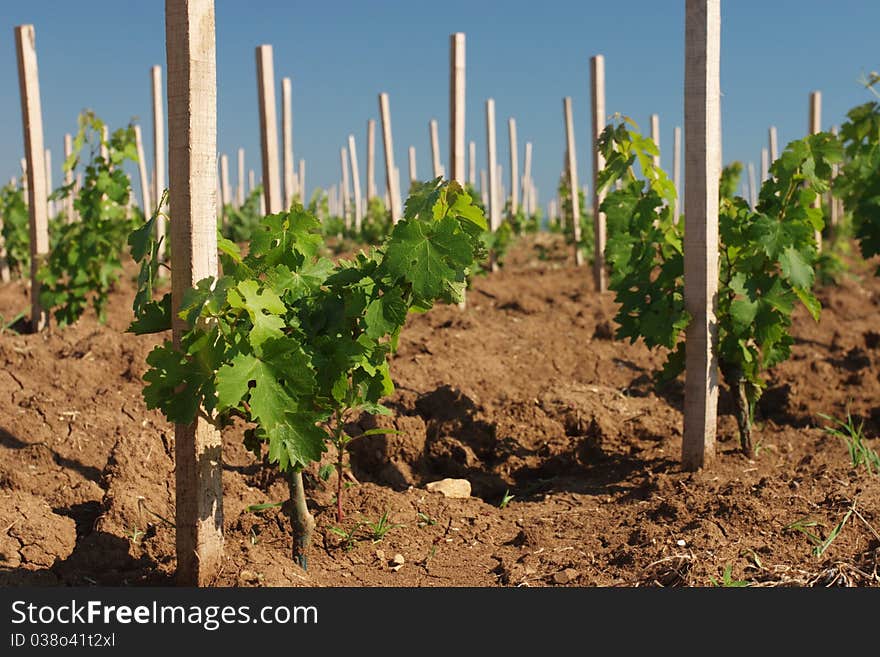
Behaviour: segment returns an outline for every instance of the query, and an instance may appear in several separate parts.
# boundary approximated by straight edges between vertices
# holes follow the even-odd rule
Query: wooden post
[[[162,85],[162,71],[161,66],[152,66],[151,72],[153,111],[154,180],[153,199],[152,207],[162,211],[160,204],[166,185],[165,151],[166,147],[164,109]],[[166,226],[165,217],[159,216],[156,222],[156,239],[162,241],[166,239]],[[159,251],[159,260],[163,261],[166,250],[164,245]]]
[[[255,171],[251,168],[248,173],[248,191],[249,193],[253,191],[257,185],[256,186]]]
[[[600,211],[600,207],[605,198],[605,190],[600,190],[598,175],[605,165],[605,160],[599,149],[598,140],[606,125],[605,63],[603,55],[597,55],[591,58],[591,92],[592,114],[592,133],[591,137],[593,198],[592,197],[594,238],[594,261],[593,265],[594,283],[597,291],[604,292],[607,288],[607,279],[604,254],[606,243],[606,215]]]
[[[756,181],[756,174],[754,164],[750,161],[747,167],[748,171],[749,193],[749,201],[750,205],[753,210],[757,206],[758,192]]]
[[[442,175],[442,167],[439,149],[438,124],[437,120],[433,119],[429,122],[429,131],[432,159],[433,178],[436,178]]]
[[[221,192],[222,206],[221,210],[232,203],[231,187],[230,184],[228,158],[224,153],[221,157]]]
[[[765,182],[769,176],[769,152],[767,148],[761,148],[761,183]]]
[[[719,147],[720,135],[720,0],[686,0],[685,61],[685,179],[686,183],[684,257],[685,305],[692,318],[687,330],[686,373],[682,462],[685,468],[694,469],[709,465],[714,458],[718,391],[717,328],[715,313],[718,283],[718,190],[720,171]]]
[[[305,175],[305,164],[306,164],[304,159],[300,159],[299,162],[298,188],[300,192],[303,205],[305,205],[309,202],[306,196]]]
[[[771,126],[769,129],[769,141],[770,163],[775,162],[778,158],[778,153],[777,130],[775,126]]]
[[[65,217],[66,223],[72,223],[74,220],[74,207],[75,191],[71,188],[65,200]],[[64,154],[65,162],[71,157],[73,150],[73,139],[71,134],[67,133],[64,138]],[[74,183],[73,170],[65,170],[64,179],[65,186],[70,186]],[[139,158],[143,159],[142,155],[139,152]],[[144,194],[148,194],[148,190],[145,190]]]
[[[822,97],[820,91],[815,91],[810,94],[809,124],[808,127],[809,134],[818,134],[821,130],[821,109]],[[817,229],[814,233],[818,251],[822,250],[822,231]],[[821,198],[818,194],[812,205],[813,208],[821,208]]]
[[[356,148],[356,144],[354,135],[349,135],[348,140],[349,149],[348,150],[351,167],[351,176],[354,201],[354,207],[355,229],[359,234],[363,217],[362,192],[361,194],[359,171]]]
[[[659,154],[660,144],[660,139],[659,114],[651,114],[651,138],[658,150],[658,154],[653,157],[653,165],[659,169],[661,165],[661,159]]]
[[[152,215],[152,201],[143,145],[141,126],[137,123],[134,127],[135,132],[138,161],[138,167],[142,191],[142,208],[145,219],[149,219]]]
[[[275,214],[282,211],[282,202],[279,168],[273,53],[272,45],[261,45],[256,48],[256,55],[261,141],[263,195],[268,214]]]
[[[296,185],[294,167],[293,142],[292,134],[291,79],[286,77],[282,79],[282,132],[283,154],[284,199],[285,209],[290,209],[296,191],[295,186]]]
[[[508,121],[509,135],[510,161],[510,184],[511,214],[515,216],[519,207],[519,199],[518,195],[519,189],[518,147],[517,138],[516,123],[515,119],[511,117]]]
[[[236,203],[239,208],[245,203],[245,185],[244,181],[245,175],[245,151],[242,147],[238,149],[237,166],[237,178]]]
[[[387,93],[379,93],[380,117],[382,124],[386,171],[386,184],[388,191],[392,222],[396,224],[401,219],[401,205],[400,190],[396,183],[391,120],[389,98]]]
[[[371,119],[367,121],[367,169],[366,173],[367,177],[367,204],[376,195],[375,174],[375,130],[376,124],[375,120]]]
[[[47,194],[47,195],[51,195],[53,191],[52,166],[51,150],[46,147],[44,154],[44,158]],[[55,216],[55,204],[53,200],[47,200],[47,206],[48,218],[51,219]]]
[[[31,326],[34,331],[41,331],[46,326],[47,314],[39,302],[40,284],[37,278],[37,273],[49,251],[47,191],[45,175],[43,129],[34,25],[26,24],[14,28],[17,56],[27,178],[27,191],[29,218],[31,268]]]
[[[673,178],[676,195],[673,212],[673,221],[677,224],[680,218],[681,184],[681,128],[677,125],[674,129],[673,171]]]
[[[581,237],[580,222],[580,211],[575,141],[571,97],[566,97],[563,101],[564,116],[566,133],[567,155],[567,168],[569,188],[571,200],[571,217],[574,241],[574,253],[576,266],[582,266],[583,258],[579,246]]]
[[[463,186],[465,182],[465,104],[466,82],[465,33],[455,33],[450,36],[450,149],[449,153],[450,173],[450,179],[456,181]]]
[[[415,147],[410,145],[408,150],[409,162],[409,177],[411,183],[417,181],[416,153]]]
[[[531,200],[530,196],[531,186],[532,143],[527,141],[525,146],[524,169],[522,180],[522,202],[526,216],[530,216],[534,213],[531,210]]]
[[[340,148],[340,155],[342,178],[342,214],[345,227],[348,231],[351,227],[351,207],[349,185],[349,180],[348,157],[346,148]]]
[[[498,204],[499,194],[499,182],[497,174],[495,118],[495,101],[491,98],[486,101],[487,150],[488,189],[489,209],[489,226],[492,233],[501,225],[501,209]]]
[[[472,187],[476,187],[476,145],[474,141],[470,141],[469,144],[468,167],[468,184]]]
[[[217,145],[215,22],[213,0],[166,0],[166,38],[168,85],[170,189],[174,220],[171,224],[173,335],[176,346],[187,326],[177,315],[184,294],[203,278],[218,275],[218,262],[216,232],[217,201],[216,197]],[[222,461],[220,433],[200,416],[192,425],[175,425],[176,519],[177,577],[182,585],[206,585],[211,583],[219,568],[223,548]]]

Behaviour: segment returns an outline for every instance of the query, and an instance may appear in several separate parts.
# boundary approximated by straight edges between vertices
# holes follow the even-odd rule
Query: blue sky
[[[535,0],[429,2],[392,0],[317,2],[217,0],[219,151],[229,154],[234,186],[236,149],[245,147],[248,167],[259,171],[259,133],[254,48],[262,42],[274,45],[279,104],[281,76],[293,78],[294,157],[305,159],[308,191],[340,180],[339,150],[352,132],[357,139],[363,186],[367,118],[378,118],[378,91],[390,93],[396,162],[407,179],[407,146],[417,147],[419,177],[429,178],[430,162],[428,121],[439,120],[442,159],[448,159],[448,35],[459,30],[467,34],[467,140],[476,140],[478,169],[486,166],[484,100],[492,96],[496,102],[500,162],[508,176],[507,117],[517,118],[520,150],[528,140],[534,143],[533,173],[543,205],[555,191],[564,151],[562,97],[573,96],[580,178],[589,180],[589,57],[601,53],[606,59],[607,111],[628,114],[647,131],[651,112],[660,114],[663,165],[670,168],[673,127],[682,122],[684,0],[631,0],[626,3]],[[880,68],[877,44],[880,4],[875,0],[722,0],[722,102],[725,160],[759,161],[769,125],[777,125],[781,146],[806,132],[809,91],[823,91],[823,128],[842,121],[847,109],[869,98],[856,82],[861,73]],[[149,68],[156,63],[165,67],[163,1],[31,0],[25,3],[2,2],[0,24],[6,33],[0,77],[8,101],[0,105],[0,181],[18,174],[23,145],[13,27],[26,22],[35,24],[46,142],[53,152],[54,181],[59,184],[64,132],[74,132],[77,112],[90,107],[115,128],[139,116],[148,152],[152,141]],[[381,140],[377,140],[377,180],[383,186]]]

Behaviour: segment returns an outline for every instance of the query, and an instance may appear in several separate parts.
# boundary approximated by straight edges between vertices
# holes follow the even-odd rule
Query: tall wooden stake
[[[829,190],[828,195],[828,201],[830,216],[830,223],[832,227],[836,227],[838,225],[841,212],[841,201],[837,198]],[[839,172],[839,165],[835,163],[832,167],[832,180],[838,176]],[[839,129],[836,125],[831,128],[832,134],[836,136],[839,134]]]
[[[749,186],[749,203],[753,210],[757,206],[758,190],[756,182],[756,173],[754,165],[752,162],[748,162],[747,166]]]
[[[442,175],[442,165],[439,150],[438,123],[434,118],[429,123],[429,131],[432,157],[433,177],[436,178]]]
[[[296,178],[294,168],[293,139],[292,134],[291,79],[286,77],[282,79],[282,132],[283,154],[283,168],[285,208],[289,209],[293,201],[296,190]]]
[[[658,154],[653,157],[653,165],[658,168],[661,166],[661,160],[659,152],[660,146],[660,139],[659,114],[651,114],[651,137],[655,144],[658,150]]]
[[[767,148],[761,148],[761,183],[765,182],[769,176],[769,152]]]
[[[380,117],[382,125],[386,170],[386,183],[388,191],[392,222],[396,224],[401,219],[401,204],[400,191],[396,181],[392,130],[390,113],[389,98],[387,93],[379,93]]]
[[[363,216],[362,194],[361,192],[359,171],[355,139],[354,135],[349,135],[348,140],[348,150],[351,167],[351,173],[354,202],[355,231],[360,232]]]
[[[676,195],[673,212],[673,221],[677,224],[680,218],[681,186],[681,128],[677,125],[674,129],[673,169],[673,178]]]
[[[516,214],[519,206],[518,190],[520,182],[519,179],[518,154],[517,132],[515,119],[511,117],[508,121],[508,125],[510,154],[510,184],[511,214]]]
[[[340,148],[340,157],[342,177],[342,214],[346,229],[351,229],[351,207],[349,185],[349,176],[347,148]]]
[[[579,246],[581,238],[580,221],[580,209],[578,183],[576,153],[571,97],[565,97],[563,103],[567,149],[567,170],[570,196],[571,200],[571,217],[574,242],[574,254],[576,266],[581,266],[584,261]]]
[[[525,146],[524,169],[522,180],[522,203],[527,217],[533,214],[531,207],[531,176],[532,154],[532,143],[527,141]]]
[[[491,232],[497,230],[501,223],[501,209],[498,202],[499,196],[499,182],[497,174],[496,145],[495,108],[494,99],[489,98],[486,103],[487,149],[488,190],[489,208],[489,225]]]
[[[818,134],[821,130],[821,121],[822,97],[820,91],[815,91],[810,94],[809,124],[808,127],[809,134]],[[816,230],[814,234],[818,250],[822,251],[822,234],[821,230]],[[821,198],[818,194],[812,205],[813,208],[821,208]]]
[[[145,218],[148,219],[152,216],[152,205],[151,192],[147,170],[143,145],[142,133],[140,125],[136,124],[134,128],[135,132],[138,161],[138,167],[142,191],[142,208]]]
[[[367,184],[367,204],[376,195],[375,174],[375,133],[376,123],[374,119],[370,119],[367,123],[367,162],[366,166]]]
[[[593,264],[594,284],[598,292],[604,292],[607,288],[607,279],[604,254],[607,236],[605,214],[600,211],[600,207],[605,198],[605,191],[599,188],[598,174],[605,167],[605,160],[598,147],[598,139],[605,127],[606,121],[605,72],[605,61],[603,55],[597,55],[591,58],[591,78],[592,132],[591,139],[593,196],[592,200],[593,212],[594,244]]]
[[[455,33],[450,36],[450,178],[463,186],[465,182],[465,112],[466,78],[465,33]]]
[[[411,183],[417,180],[416,152],[416,151],[414,146],[409,146],[408,150],[409,170],[409,177]]]
[[[220,168],[221,172],[221,201],[224,208],[232,203],[228,157],[224,153],[221,157],[221,164]]]
[[[720,0],[686,0],[685,63],[685,233],[684,244],[685,305],[692,318],[687,330],[686,373],[682,462],[685,468],[696,469],[708,465],[714,459],[718,389],[717,329],[715,312],[718,284],[718,188],[720,172],[719,144],[720,138]]]
[[[43,128],[34,25],[26,24],[14,28],[17,54],[26,166],[27,170],[31,271],[31,326],[34,331],[41,331],[47,323],[47,313],[39,303],[40,283],[37,278],[37,273],[49,251],[47,191],[45,174]]]
[[[262,182],[267,214],[275,214],[282,211],[282,202],[279,167],[274,71],[273,49],[271,45],[261,45],[256,48],[256,56],[260,123],[262,167]]]
[[[161,66],[152,66],[151,73],[153,112],[153,141],[154,171],[153,208],[158,208],[161,212],[160,202],[166,187],[166,180],[165,153],[166,146],[165,127],[165,110],[163,101],[162,78],[162,71]],[[166,234],[167,230],[164,217],[159,216],[156,223],[156,239],[163,241],[163,247],[159,252],[159,259],[164,261]]]
[[[778,151],[777,130],[775,126],[771,126],[769,129],[769,139],[770,161],[771,163],[776,161],[778,158]]]
[[[476,145],[474,141],[469,141],[468,168],[468,184],[472,187],[476,187]]]
[[[168,78],[170,203],[175,213],[171,226],[173,337],[176,346],[187,326],[177,314],[184,294],[203,278],[218,275],[216,231],[217,201],[216,197],[217,147],[215,20],[213,0],[166,0],[166,41]],[[200,416],[192,425],[175,425],[176,517],[177,575],[180,583],[186,585],[208,585],[218,572],[223,550],[222,461],[220,433]]]

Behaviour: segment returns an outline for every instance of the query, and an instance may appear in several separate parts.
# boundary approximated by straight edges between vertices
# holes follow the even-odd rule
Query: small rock
[[[390,568],[395,572],[399,571],[405,563],[405,558],[399,553],[394,555],[392,562],[394,565]]]
[[[685,547],[687,544],[685,540],[683,539],[679,539],[676,541],[676,545],[680,547]]]
[[[386,556],[383,550],[379,549],[377,549],[375,553],[376,558],[381,562],[385,562],[386,560]]]
[[[438,492],[448,498],[460,498],[462,499],[471,497],[471,486],[470,482],[464,479],[457,479],[447,478],[445,479],[429,483],[424,487],[431,492]]]
[[[570,583],[578,577],[578,571],[572,568],[567,568],[554,574],[552,579],[554,583],[562,585]]]

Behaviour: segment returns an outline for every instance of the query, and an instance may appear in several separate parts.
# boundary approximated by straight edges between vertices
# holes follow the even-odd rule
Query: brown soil
[[[823,414],[864,419],[868,444],[880,451],[880,336],[877,332],[880,281],[863,266],[820,294],[825,309],[818,325],[798,310],[792,359],[774,370],[757,419],[758,457],[751,462],[740,454],[729,398],[722,392],[717,462],[711,469],[691,474],[680,469],[682,387],[680,383],[655,392],[651,379],[663,356],[613,339],[613,296],[595,294],[588,271],[559,261],[559,244],[549,235],[521,242],[502,272],[477,280],[466,311],[444,306],[410,318],[391,368],[399,389],[388,402],[395,414],[378,422],[402,433],[356,438],[351,449],[353,480],[343,499],[347,517],[340,526],[334,516],[334,475],[322,482],[314,467],[306,481],[318,528],[307,574],[292,563],[288,518],[280,508],[251,513],[247,505],[286,500],[286,485],[273,471],[258,464],[241,446],[241,426],[224,431],[225,558],[216,585],[411,586],[708,585],[730,567],[730,578],[756,584],[879,585],[880,478],[851,467],[844,441],[823,431]],[[132,287],[127,281],[113,297],[107,326],[88,316],[75,326],[34,335],[0,334],[0,585],[172,584],[174,567],[173,430],[160,414],[146,410],[141,395],[145,357],[158,338],[126,335]],[[452,500],[423,489],[426,483],[446,477],[469,479],[474,497]],[[785,527],[801,519],[818,523],[803,527],[825,540],[851,507],[856,509],[823,556],[817,557],[806,533]],[[28,307],[26,287],[15,282],[0,288],[0,314],[8,318]],[[367,525],[386,513],[394,527],[376,542]],[[330,529],[356,530],[350,542]],[[373,428],[377,421],[363,417],[359,429]],[[515,497],[500,509],[506,491]]]

